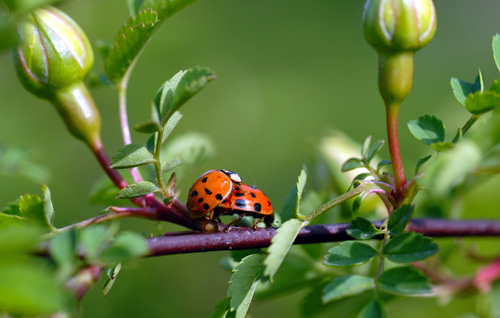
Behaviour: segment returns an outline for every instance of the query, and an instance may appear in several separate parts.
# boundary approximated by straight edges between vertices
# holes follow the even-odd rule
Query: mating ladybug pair
[[[227,229],[241,219],[245,214],[259,218],[253,225],[254,229],[261,220],[269,227],[274,220],[274,215],[272,205],[269,199],[258,188],[241,183],[241,178],[237,173],[227,170],[209,170],[199,177],[190,188],[187,201],[187,206],[191,219],[198,219],[202,218],[205,222],[210,223],[214,220],[218,219],[220,215],[230,212],[240,214],[240,216],[229,224]]]

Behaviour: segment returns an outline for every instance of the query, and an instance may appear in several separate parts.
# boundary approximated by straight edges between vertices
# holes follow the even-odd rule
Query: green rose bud
[[[19,43],[13,54],[14,63],[20,81],[28,91],[41,98],[47,99],[53,103],[71,132],[74,136],[92,146],[100,143],[100,115],[83,81],[93,65],[94,58],[91,46],[85,34],[73,20],[58,9],[51,7],[46,7],[32,11],[22,17],[18,23]]]
[[[364,31],[367,42],[379,53],[379,89],[387,106],[401,103],[407,96],[411,90],[413,77],[413,63],[414,53],[428,44],[433,37],[436,29],[436,14],[432,0],[366,0],[363,17]]]
[[[422,48],[433,38],[436,27],[436,15],[434,6],[432,0],[368,0],[365,5],[363,17],[365,36],[370,45],[378,51],[416,51]]]

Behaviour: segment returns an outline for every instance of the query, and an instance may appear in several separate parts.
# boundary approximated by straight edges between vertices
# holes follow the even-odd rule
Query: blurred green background
[[[378,94],[376,80],[377,58],[375,53],[364,41],[361,22],[364,1],[234,0],[201,0],[173,17],[162,25],[145,50],[132,75],[129,92],[129,118],[132,125],[148,119],[150,102],[159,86],[179,70],[198,65],[211,67],[219,77],[182,109],[184,117],[174,134],[195,131],[207,134],[216,142],[217,155],[194,170],[178,186],[182,201],[192,181],[206,170],[223,168],[237,171],[247,183],[254,184],[267,193],[278,211],[284,199],[294,185],[302,164],[307,164],[314,184],[316,159],[315,144],[328,128],[340,129],[361,143],[368,134],[377,139],[385,139],[384,108]],[[449,83],[451,76],[473,81],[480,66],[487,85],[499,76],[491,52],[491,37],[500,30],[500,2],[496,0],[466,1],[436,1],[438,27],[434,40],[416,56],[414,86],[400,113],[400,133],[403,160],[409,173],[419,158],[429,151],[409,134],[405,123],[425,113],[435,114],[446,123],[449,140],[469,116],[454,99]],[[9,53],[0,55],[0,145],[34,148],[39,162],[50,169],[52,178],[48,181],[56,211],[56,226],[64,226],[96,215],[103,208],[88,203],[88,193],[102,172],[85,146],[71,137],[51,106],[25,92],[16,78]],[[108,298],[101,297],[100,283],[84,298],[82,317],[208,317],[217,303],[226,296],[229,274],[218,264],[226,252],[196,255],[175,255],[137,261],[124,269]],[[81,25],[93,43],[100,39],[112,41],[118,29],[128,16],[125,1],[73,0],[60,6]],[[450,317],[475,308],[474,297],[467,297],[440,308],[436,299],[403,299],[389,304],[390,317]],[[110,88],[102,87],[92,90],[103,119],[103,139],[110,156],[121,146],[116,93]],[[499,180],[493,180],[467,197],[464,214],[470,217],[492,217],[498,202],[490,197],[499,190]],[[253,304],[252,317],[295,317],[301,294],[295,294],[285,298]],[[41,193],[40,185],[21,179],[0,175],[0,205],[6,204],[24,193]],[[138,220],[122,221],[123,228],[146,233],[154,231],[154,223]],[[135,142],[145,142],[146,136],[132,133]],[[101,72],[102,61],[98,58],[94,70]],[[181,230],[175,226],[165,226],[166,230]],[[407,311],[409,303],[419,311]]]

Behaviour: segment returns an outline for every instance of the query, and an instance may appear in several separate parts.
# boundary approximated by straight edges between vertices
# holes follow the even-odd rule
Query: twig
[[[182,232],[177,235],[168,235],[147,239],[151,251],[149,256],[154,256],[202,252],[228,250],[236,250],[262,248],[269,246],[276,230],[272,228],[257,229],[238,227],[234,227],[227,233],[222,232],[216,233]],[[473,237],[500,236],[500,220],[457,220],[435,219],[412,219],[407,229],[432,237]],[[340,224],[316,225],[308,226],[301,230],[294,244],[305,244],[341,241],[353,239],[345,232],[350,226],[349,222]],[[374,222],[375,226],[380,227],[383,221]]]

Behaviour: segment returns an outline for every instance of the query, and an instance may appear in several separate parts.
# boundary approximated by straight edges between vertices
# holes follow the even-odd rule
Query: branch
[[[228,233],[223,232],[213,233],[186,232],[168,233],[160,237],[149,238],[148,243],[151,251],[149,256],[154,256],[202,252],[228,250],[236,250],[262,248],[269,246],[276,230],[272,228],[255,229],[242,227],[232,227]],[[500,220],[458,220],[436,219],[412,219],[407,229],[432,237],[473,237],[500,236]],[[307,226],[301,230],[294,244],[306,244],[341,241],[353,239],[345,232],[351,223],[342,223],[340,224],[316,225]],[[373,224],[378,227],[384,222],[378,221]]]

